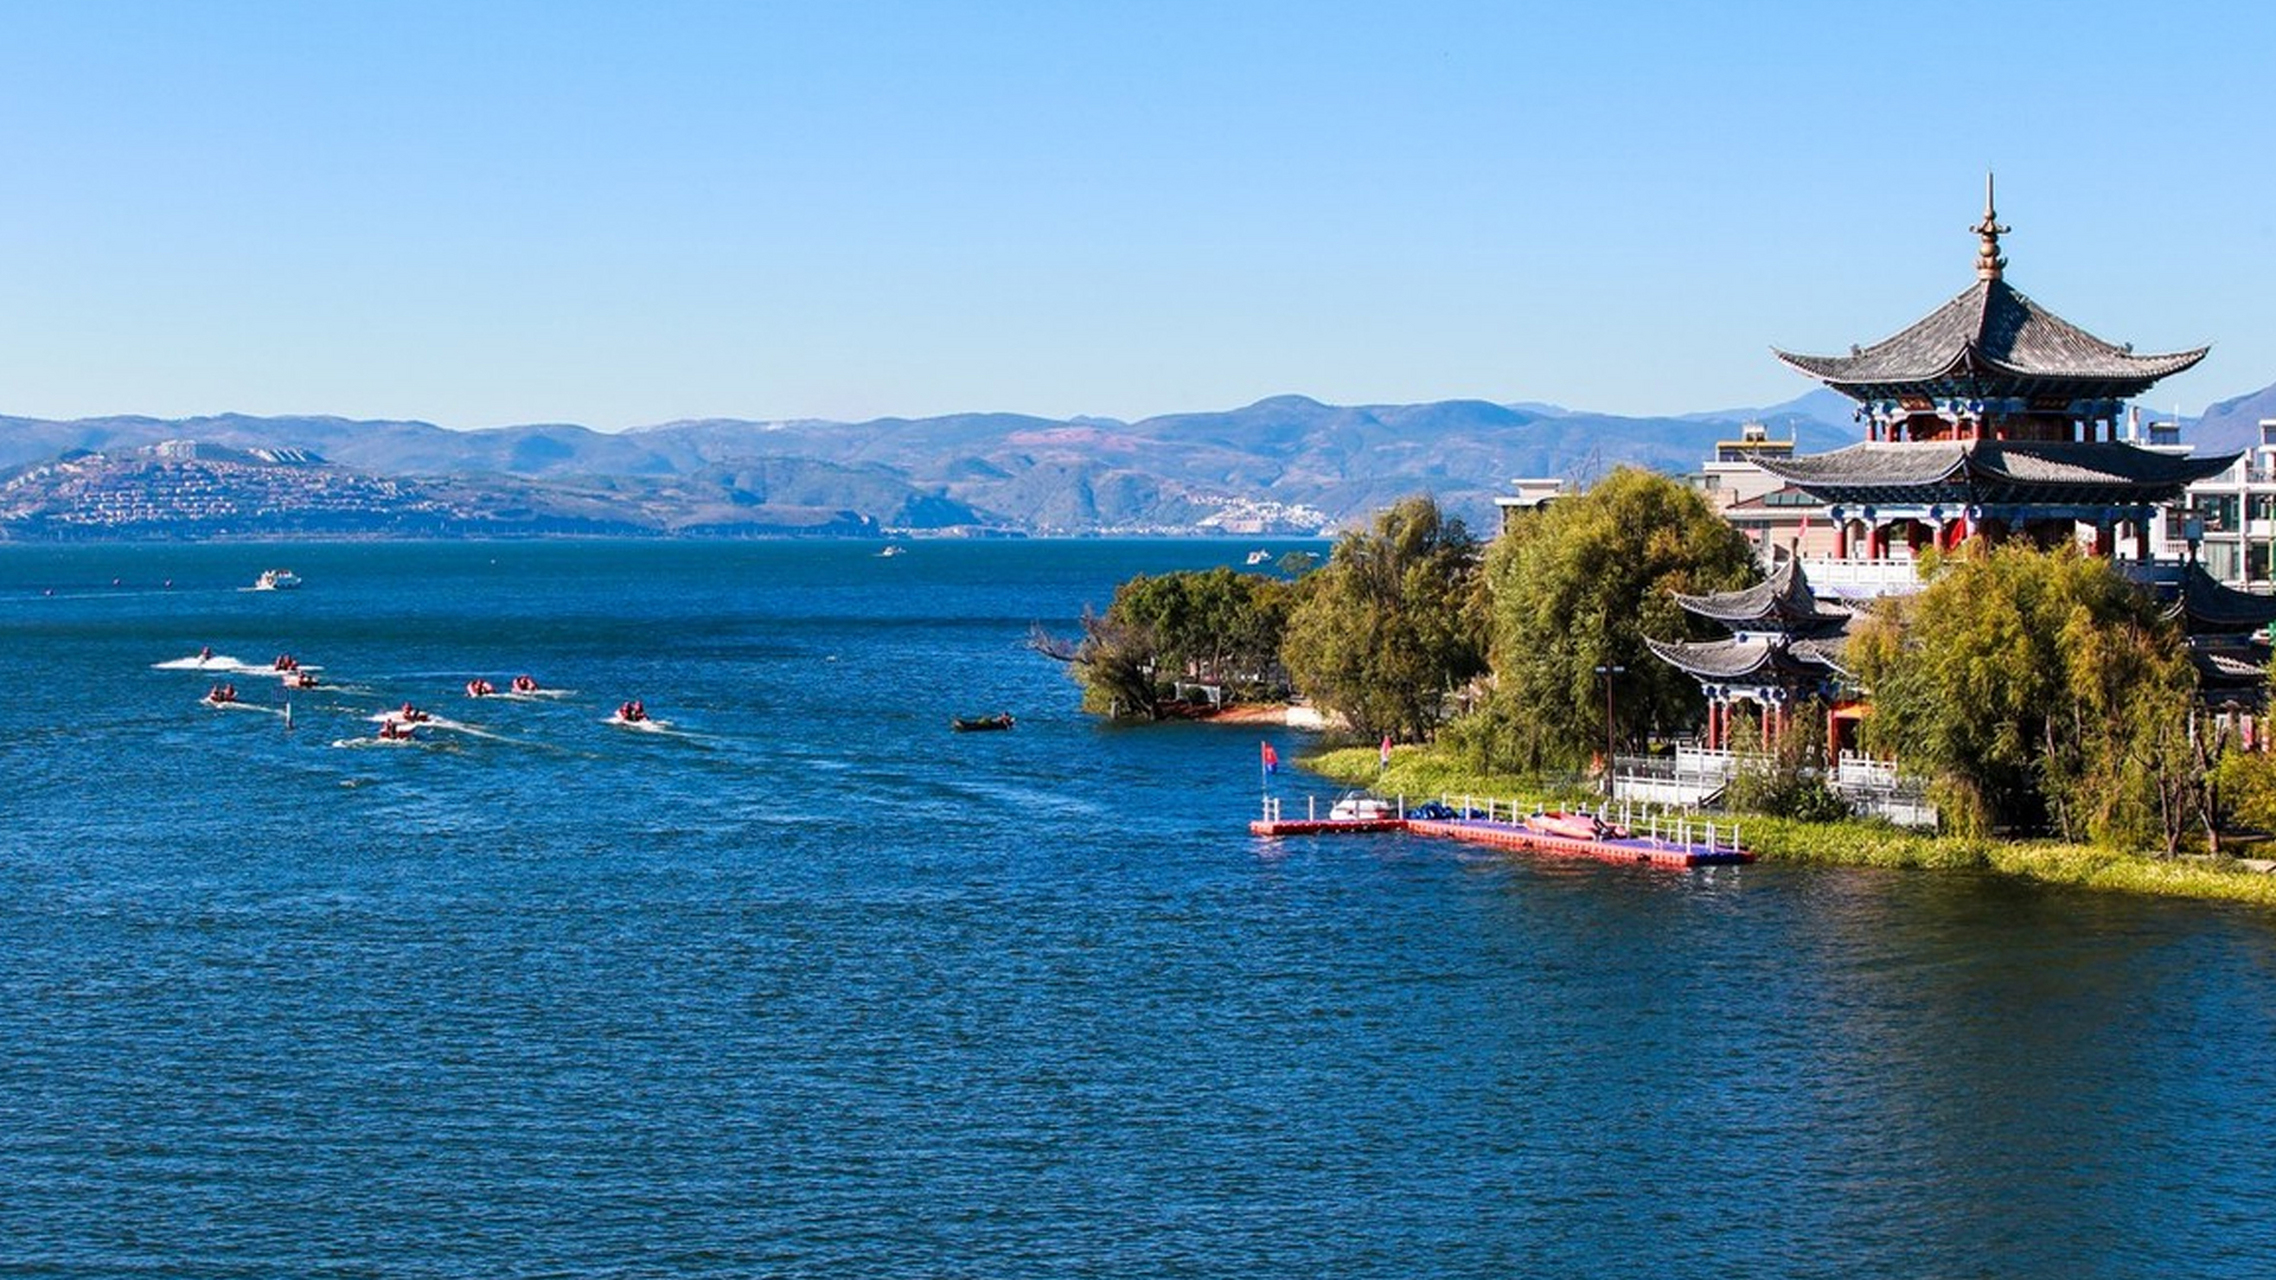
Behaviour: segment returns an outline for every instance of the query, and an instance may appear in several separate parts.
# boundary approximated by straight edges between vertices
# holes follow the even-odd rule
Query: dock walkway
[[[1251,834],[1271,838],[1334,834],[1407,833],[1530,853],[1677,868],[1743,864],[1755,862],[1757,855],[1738,844],[1736,825],[1682,820],[1664,832],[1657,823],[1649,833],[1584,838],[1543,832],[1524,825],[1522,820],[1505,821],[1489,818],[1440,818],[1396,817],[1278,819],[1269,808],[1267,817],[1249,823]]]

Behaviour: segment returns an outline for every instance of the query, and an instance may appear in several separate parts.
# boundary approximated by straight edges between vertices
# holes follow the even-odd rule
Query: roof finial
[[[1994,204],[1994,175],[1987,171],[1986,190],[1986,205],[1982,221],[1971,229],[1979,235],[1980,241],[1977,259],[1977,273],[1981,280],[1998,280],[2007,261],[1999,252],[1998,237],[2011,229],[1997,222]]]

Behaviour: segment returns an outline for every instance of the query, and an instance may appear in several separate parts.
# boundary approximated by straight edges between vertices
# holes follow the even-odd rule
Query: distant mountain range
[[[1403,496],[1425,491],[1482,530],[1494,527],[1494,502],[1517,476],[1581,479],[1624,462],[1675,473],[1694,469],[1746,421],[1761,421],[1808,453],[1857,441],[1850,400],[1823,388],[1782,404],[1645,419],[1547,406],[1459,400],[1407,405],[1333,406],[1300,396],[1276,396],[1236,410],[1158,416],[1134,422],[985,413],[863,422],[698,420],[607,433],[565,423],[460,431],[418,422],[229,415],[177,420],[125,417],[61,421],[0,417],[0,529],[16,533],[88,502],[89,484],[109,485],[107,503],[132,503],[114,491],[140,483],[124,471],[88,480],[92,465],[160,453],[178,459],[230,458],[237,484],[258,464],[321,469],[326,479],[301,483],[337,508],[369,481],[389,486],[398,518],[371,531],[735,533],[964,530],[1051,534],[1205,532],[1302,533],[1359,522]],[[2257,416],[2276,416],[2276,387],[2215,406],[2194,436],[2209,448],[2240,430],[2257,443]]]

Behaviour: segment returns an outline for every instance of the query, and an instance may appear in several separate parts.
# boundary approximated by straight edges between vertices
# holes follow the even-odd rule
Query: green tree
[[[1071,654],[1072,672],[1085,689],[1085,709],[1101,714],[1156,719],[1166,688],[1179,679],[1224,687],[1235,700],[1284,696],[1287,682],[1277,657],[1295,592],[1294,585],[1262,574],[1243,574],[1223,568],[1136,576],[1121,584],[1107,612],[1085,616],[1082,639]]]
[[[1335,545],[1326,565],[1301,579],[1281,656],[1296,686],[1324,710],[1340,715],[1362,736],[1390,735],[1420,741],[1435,733],[1448,695],[1484,671],[1483,629],[1476,593],[1477,544],[1460,520],[1444,516],[1432,498],[1406,498],[1376,518],[1370,531],[1348,534]]]
[[[2111,564],[2065,545],[2050,551],[1976,544],[1926,566],[1932,581],[1914,596],[1884,601],[1854,632],[1844,659],[1872,695],[1874,713],[1866,722],[1867,743],[1928,778],[1947,827],[1966,833],[2048,828],[2065,837],[2125,847],[2161,846],[2170,854],[2190,827],[2209,818],[2205,755],[2199,735],[2195,675],[2181,630]]]
[[[1559,499],[1514,521],[1487,551],[1484,578],[1489,598],[1495,689],[1485,708],[1448,735],[1478,767],[1529,773],[1578,767],[1606,744],[1606,667],[1625,668],[1612,676],[1613,738],[1632,745],[1652,730],[1691,722],[1702,704],[1695,681],[1651,656],[1644,638],[1679,639],[1707,634],[1672,598],[1674,592],[1696,594],[1737,588],[1760,576],[1747,540],[1694,491],[1671,478],[1624,466],[1579,495]]]

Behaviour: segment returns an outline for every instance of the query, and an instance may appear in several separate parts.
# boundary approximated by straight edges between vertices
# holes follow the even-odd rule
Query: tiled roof
[[[1741,590],[1697,596],[1674,593],[1677,603],[1693,614],[1734,626],[1769,623],[1783,630],[1815,629],[1847,621],[1849,610],[1823,606],[1816,600],[1798,559],[1789,559],[1778,566],[1766,580]]]
[[[2200,564],[2191,563],[2185,572],[2172,611],[2185,617],[2192,632],[2243,632],[2261,629],[2276,621],[2276,597],[2237,590],[2217,581]]]
[[[2175,494],[2192,481],[2221,473],[2237,456],[2183,457],[2116,442],[1973,441],[1865,442],[1826,453],[1794,458],[1755,460],[1760,469],[1823,496],[1830,491],[1940,489],[1956,497],[1997,489],[2076,490],[2081,500],[2102,500],[2094,495],[2143,489],[2133,500],[2155,501],[2168,490]]]
[[[2133,394],[2200,361],[2210,348],[2137,356],[2129,348],[2109,344],[2046,310],[1998,277],[1977,280],[1969,289],[1894,336],[1846,355],[1820,356],[1775,352],[1788,365],[1839,388],[1880,388],[1961,381],[1995,382],[2002,379],[2077,381],[2112,384],[2106,394]]]
[[[1759,638],[1743,639],[1734,638],[1705,642],[1668,642],[1646,639],[1647,646],[1661,659],[1700,679],[1734,680],[1766,672],[1791,677],[1823,677],[1831,673],[1831,665],[1813,650],[1804,651],[1804,642],[1777,644]]]

